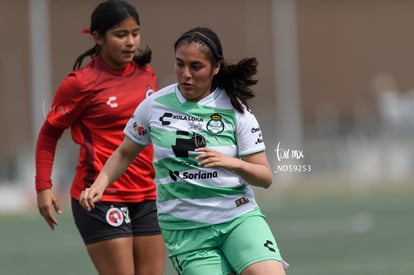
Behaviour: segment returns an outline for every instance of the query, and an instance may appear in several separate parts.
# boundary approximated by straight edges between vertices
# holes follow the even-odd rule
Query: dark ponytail
[[[256,75],[257,71],[258,62],[256,58],[245,58],[234,64],[229,64],[224,60],[222,46],[217,34],[207,27],[195,27],[181,35],[174,44],[175,51],[183,43],[187,43],[196,42],[206,46],[209,50],[208,57],[213,67],[216,67],[220,62],[221,64],[220,69],[217,75],[214,76],[212,85],[224,89],[230,100],[233,107],[240,112],[244,112],[243,105],[249,108],[248,101],[255,96],[251,86],[257,84],[258,80],[253,79],[253,76]]]
[[[137,54],[134,58],[135,63],[136,63],[140,66],[145,66],[145,65],[150,63],[152,58],[152,52],[151,50],[147,45],[146,48],[142,50],[138,50],[138,56]]]
[[[88,56],[92,58],[97,52],[97,45],[94,46],[94,47],[88,50],[82,54],[77,58],[73,67],[73,70],[79,69],[81,66],[84,58]]]
[[[257,84],[258,80],[252,78],[256,75],[257,71],[258,62],[256,58],[244,58],[236,64],[232,64],[228,65],[224,61],[219,72],[213,79],[217,85],[219,87],[225,90],[229,97],[234,108],[239,112],[243,112],[242,103],[249,108],[248,101],[256,96],[250,87]]]

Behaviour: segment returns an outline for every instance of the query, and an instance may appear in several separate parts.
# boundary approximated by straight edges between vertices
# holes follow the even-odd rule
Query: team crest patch
[[[122,212],[119,208],[113,207],[111,207],[106,213],[106,222],[112,226],[116,227],[120,226],[123,222],[124,221],[124,217]]]
[[[221,119],[222,119],[222,116],[220,114],[216,113],[210,116],[211,120],[208,121],[206,127],[209,132],[213,134],[217,134],[222,132],[224,129],[224,124]]]
[[[146,93],[146,97],[148,97],[154,93],[154,91],[149,84],[147,87]]]

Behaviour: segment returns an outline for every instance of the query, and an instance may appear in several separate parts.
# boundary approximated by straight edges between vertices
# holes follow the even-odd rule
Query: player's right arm
[[[61,215],[61,210],[57,199],[52,190],[52,183],[51,178],[53,162],[57,143],[64,131],[64,128],[54,127],[46,120],[41,129],[37,140],[35,157],[36,165],[36,172],[35,183],[37,195],[37,204],[39,212],[53,231],[58,222],[54,215],[53,211]]]
[[[130,164],[136,157],[145,147],[145,146],[137,144],[132,141],[126,136],[123,141],[120,145],[112,154],[108,159],[105,164],[103,168],[92,185],[81,193],[79,201],[82,207],[89,211],[94,208],[94,203],[100,201],[105,190],[108,187],[116,180],[126,171]]]
[[[64,131],[76,121],[83,112],[86,107],[90,105],[89,92],[88,94],[89,87],[80,79],[76,73],[72,72],[62,81],[57,90],[47,114],[45,121],[40,131],[37,139],[35,159],[36,172],[35,181],[37,196],[37,204],[40,214],[46,221],[51,229],[53,230],[58,223],[53,213],[61,214],[61,210],[57,199],[52,190],[52,182],[51,177],[57,144]]]
[[[51,229],[54,230],[55,228],[58,224],[58,222],[54,215],[53,210],[58,214],[60,215],[62,212],[58,201],[56,197],[51,189],[46,189],[37,193],[37,203],[39,211],[39,212],[43,217]]]

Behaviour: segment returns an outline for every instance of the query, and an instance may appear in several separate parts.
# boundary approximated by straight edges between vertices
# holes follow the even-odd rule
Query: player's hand
[[[55,228],[58,224],[58,222],[54,215],[53,210],[58,214],[62,214],[58,201],[54,194],[50,189],[47,189],[37,193],[37,203],[39,211],[41,215],[44,218],[51,229],[54,230]]]
[[[103,189],[102,191],[96,188],[92,185],[90,188],[85,188],[80,195],[79,202],[80,204],[85,210],[90,211],[95,207],[95,202],[97,202],[101,200],[103,193]]]
[[[240,160],[236,158],[223,154],[215,150],[208,148],[205,147],[201,148],[196,148],[195,151],[197,152],[201,152],[201,154],[196,157],[196,160],[199,160],[198,164],[199,166],[203,166],[208,168],[215,167],[219,167],[229,169],[231,170],[236,169],[240,166]]]

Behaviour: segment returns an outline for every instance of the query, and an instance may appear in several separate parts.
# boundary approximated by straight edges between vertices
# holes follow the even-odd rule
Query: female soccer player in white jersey
[[[274,275],[285,274],[283,263],[276,241],[255,199],[251,185],[267,188],[272,184],[272,174],[266,155],[261,129],[247,102],[254,94],[250,87],[258,82],[252,78],[256,73],[258,64],[256,58],[246,58],[235,64],[225,63],[220,40],[210,28],[196,27],[182,34],[175,43],[175,70],[178,83],[169,86],[150,96],[140,104],[124,130],[126,137],[109,159],[94,183],[81,194],[80,203],[87,210],[93,209],[107,187],[121,175],[141,150],[151,143],[154,148],[154,165],[156,173],[158,218],[171,260],[178,274],[187,275],[211,274]]]

